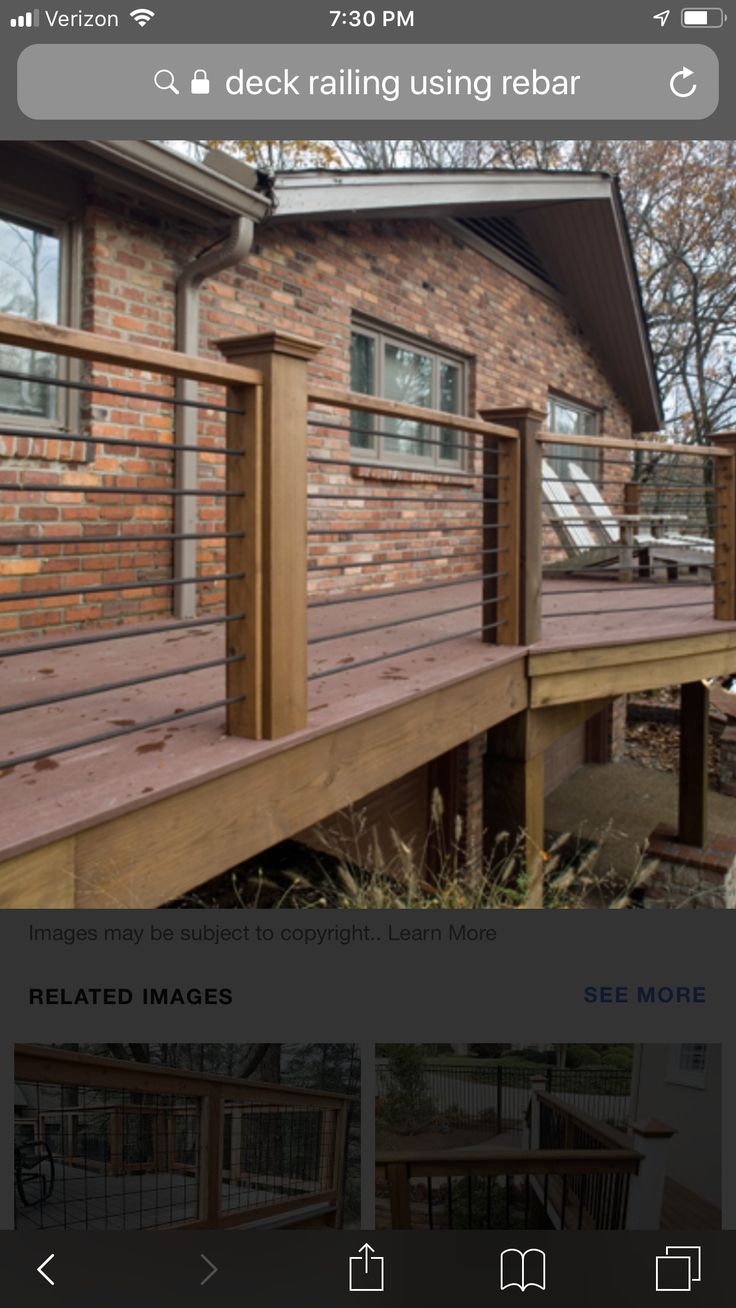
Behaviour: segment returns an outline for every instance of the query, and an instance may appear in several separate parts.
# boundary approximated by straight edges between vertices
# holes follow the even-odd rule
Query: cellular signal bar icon
[[[19,14],[16,18],[10,18],[10,24],[11,28],[25,28],[38,27],[40,24],[40,12],[38,8],[34,10]]]

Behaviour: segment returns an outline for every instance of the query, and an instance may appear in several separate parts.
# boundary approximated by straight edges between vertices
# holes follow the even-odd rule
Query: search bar
[[[18,58],[18,105],[27,118],[48,121],[290,120],[295,121],[420,120],[690,120],[708,118],[719,105],[719,64],[715,52],[701,44],[665,45],[331,45],[300,44],[220,45],[35,45],[26,48]]]

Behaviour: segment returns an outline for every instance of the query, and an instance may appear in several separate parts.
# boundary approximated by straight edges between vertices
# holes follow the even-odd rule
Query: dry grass
[[[388,856],[367,830],[364,812],[353,810],[337,830],[325,826],[317,831],[323,854],[290,844],[286,857],[263,856],[232,871],[209,887],[185,897],[177,906],[195,908],[207,907],[333,909],[524,909],[528,887],[521,840],[512,843],[508,834],[500,834],[487,858],[468,861],[464,851],[462,823],[458,818],[450,843],[445,838],[441,795],[434,792],[429,833],[421,848],[404,842],[396,832],[391,832],[393,847]],[[636,867],[624,884],[614,873],[597,870],[605,834],[579,847],[570,832],[556,838],[549,848],[541,852],[545,875],[545,908],[569,910],[579,908],[627,909],[636,906],[638,896],[657,866],[642,853]]]

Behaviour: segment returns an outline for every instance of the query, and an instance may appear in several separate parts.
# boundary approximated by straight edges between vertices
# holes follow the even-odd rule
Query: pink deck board
[[[123,736],[0,772],[0,858],[7,858],[286,749],[298,743],[469,677],[488,666],[524,657],[524,649],[484,644],[476,633],[480,622],[480,585],[470,582],[410,595],[387,595],[310,611],[310,637],[331,637],[310,647],[310,671],[315,674],[337,667],[337,674],[309,682],[309,723],[305,730],[275,742],[254,742],[224,735],[224,709]],[[545,590],[546,621],[539,651],[718,632],[730,625],[712,620],[712,590],[704,585],[625,589],[607,582],[593,595],[590,583],[554,580]],[[3,659],[0,644],[0,706],[222,657],[224,646],[223,627],[178,630],[173,622],[170,632],[62,651],[34,652]],[[217,668],[0,717],[0,759],[17,756],[224,698],[224,669]],[[352,637],[337,633],[407,618],[413,621]],[[456,638],[410,654],[399,651],[454,634]],[[432,618],[431,612],[457,607],[463,611]],[[381,657],[379,662],[356,668],[358,661]],[[565,611],[583,616],[555,616]]]

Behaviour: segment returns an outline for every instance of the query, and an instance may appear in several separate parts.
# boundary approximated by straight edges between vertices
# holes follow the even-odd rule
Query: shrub
[[[631,1046],[623,1045],[617,1045],[603,1051],[601,1055],[601,1062],[602,1066],[625,1070],[630,1070],[633,1063],[633,1051]]]
[[[388,1129],[403,1134],[413,1134],[427,1126],[433,1117],[434,1105],[426,1084],[425,1060],[426,1056],[424,1048],[419,1045],[388,1045],[386,1049],[387,1064],[386,1073],[387,1087],[382,1099],[380,1109],[381,1122]]]
[[[601,1054],[588,1044],[572,1044],[568,1046],[566,1060],[568,1068],[598,1067],[601,1062]]]

